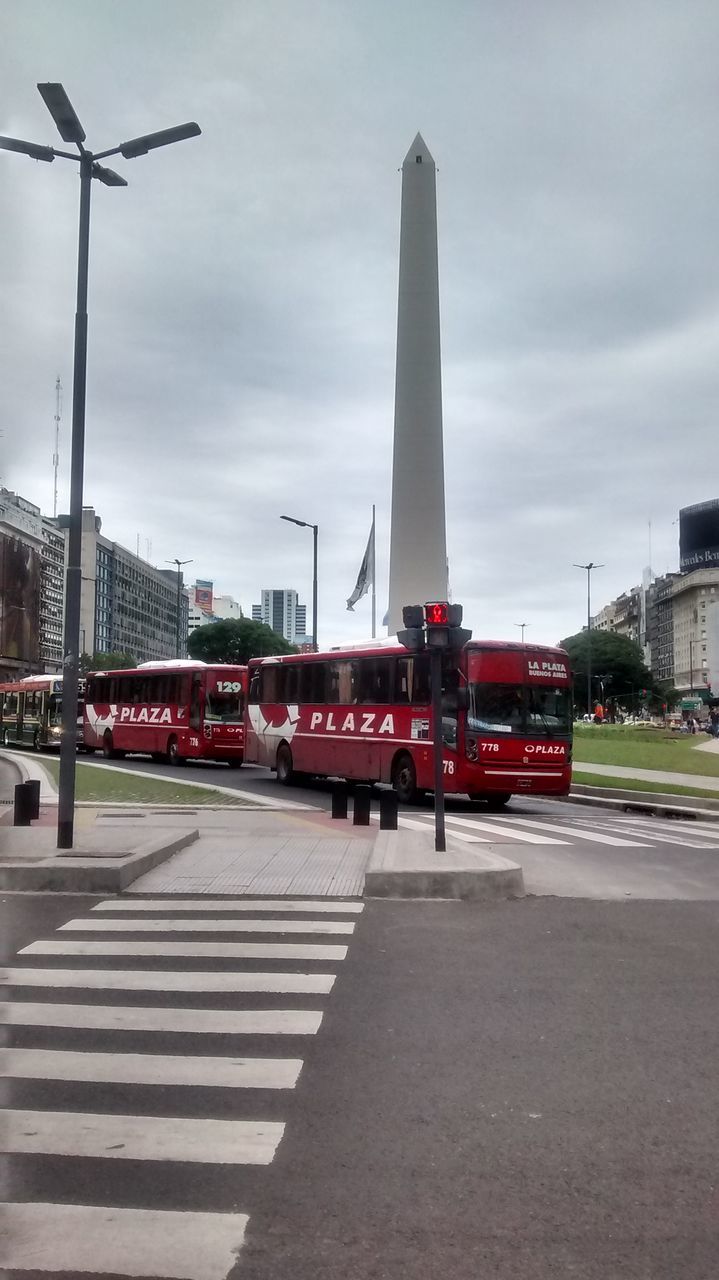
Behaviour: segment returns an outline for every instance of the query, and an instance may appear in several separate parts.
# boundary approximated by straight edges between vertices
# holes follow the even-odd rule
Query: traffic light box
[[[403,646],[415,652],[425,648],[456,650],[460,648],[471,639],[472,631],[462,627],[463,609],[461,605],[442,601],[435,601],[420,605],[405,606],[403,610],[404,629],[398,632],[398,639]]]

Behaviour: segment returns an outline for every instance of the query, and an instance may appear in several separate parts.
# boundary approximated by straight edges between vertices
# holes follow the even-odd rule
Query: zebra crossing
[[[0,1150],[5,1154],[7,1201],[0,1208],[4,1231],[0,1262],[3,1274],[30,1272],[166,1277],[170,1280],[224,1280],[237,1260],[249,1222],[247,1206],[253,1184],[277,1156],[310,1039],[320,1031],[326,1005],[364,904],[353,900],[117,899],[97,903],[86,916],[65,921],[51,937],[30,942],[0,974],[7,997],[0,1005],[7,1047],[0,1050],[7,1106],[0,1114]],[[196,1181],[198,1165],[214,1187],[212,1194]]]
[[[482,814],[457,813],[448,808],[444,817],[447,831],[455,839],[468,844],[509,844],[556,847],[591,844],[618,848],[635,849],[669,845],[675,847],[707,850],[719,848],[719,823],[695,821],[669,821],[646,816],[599,811],[602,816],[571,813],[558,819],[540,814],[530,816],[510,810],[487,817]],[[398,820],[401,827],[411,830],[424,831],[434,826],[434,815],[430,813],[408,816],[402,812]]]

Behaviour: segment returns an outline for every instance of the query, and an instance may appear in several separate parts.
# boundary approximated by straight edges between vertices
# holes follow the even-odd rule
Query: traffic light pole
[[[442,682],[442,650],[438,648],[430,648],[430,668],[433,724],[434,758],[435,836],[435,851],[446,852],[443,768]]]

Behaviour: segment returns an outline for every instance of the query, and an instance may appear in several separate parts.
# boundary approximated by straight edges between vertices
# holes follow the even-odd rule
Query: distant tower
[[[443,447],[435,163],[419,133],[404,160],[402,174],[399,287],[390,556],[388,627],[390,635],[402,627],[402,606],[448,597]]]

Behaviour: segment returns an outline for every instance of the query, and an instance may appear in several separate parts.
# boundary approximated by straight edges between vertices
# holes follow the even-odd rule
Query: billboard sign
[[[680,572],[690,572],[696,569],[719,567],[719,499],[715,499],[684,508],[679,512],[680,534]]]

